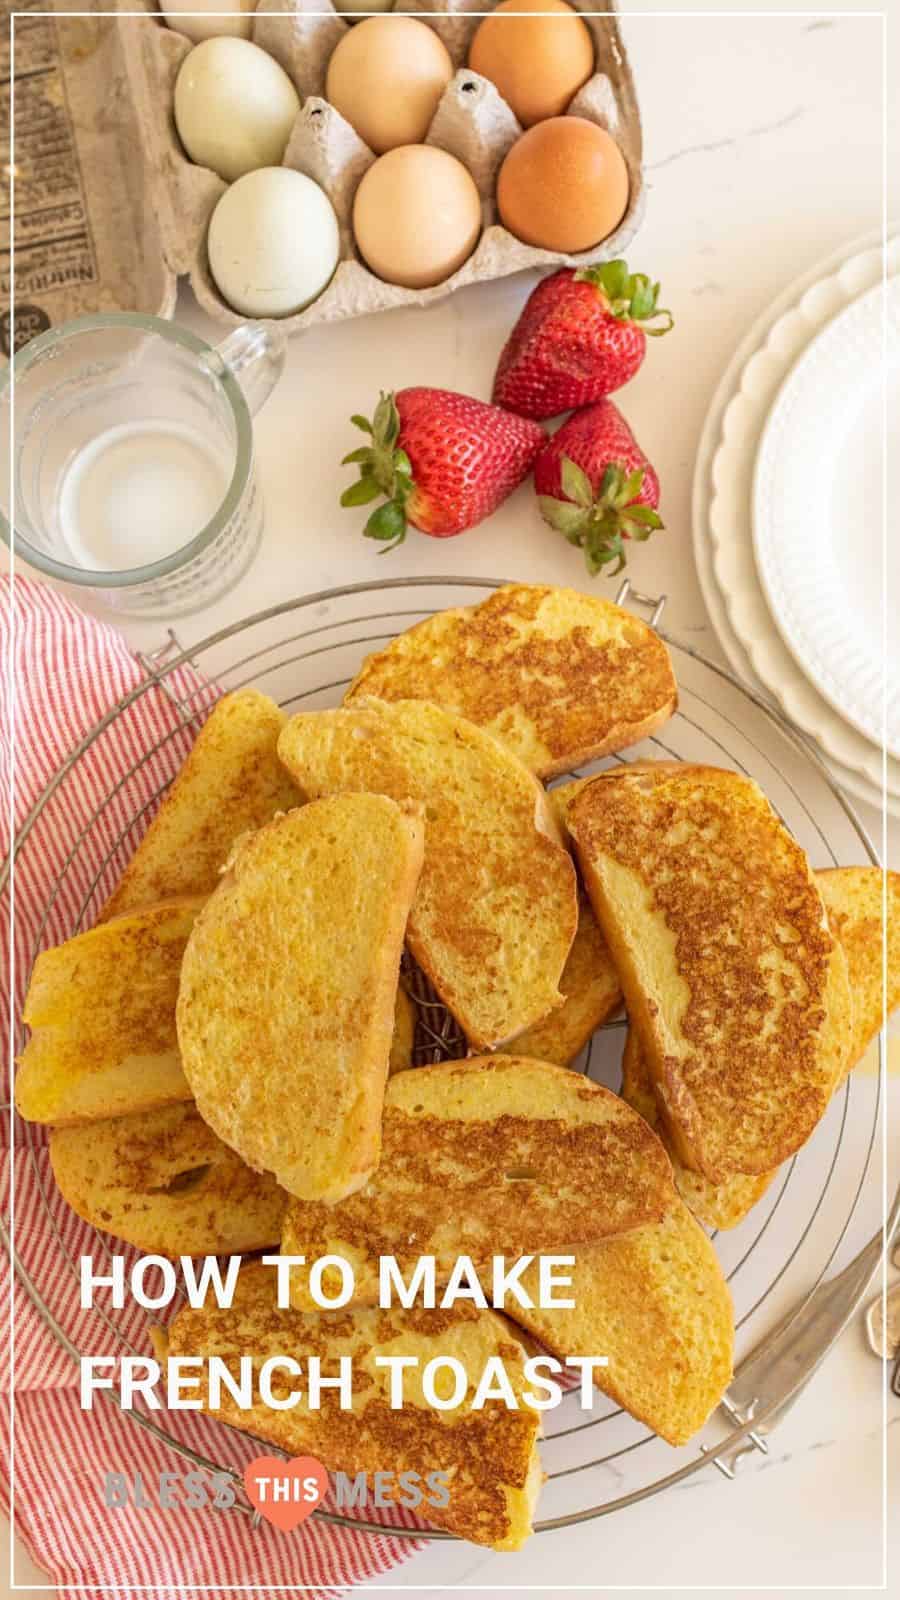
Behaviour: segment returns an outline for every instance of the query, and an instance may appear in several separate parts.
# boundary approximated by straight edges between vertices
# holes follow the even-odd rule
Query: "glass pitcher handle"
[[[251,412],[255,415],[268,397],[283,372],[287,348],[285,335],[275,327],[258,322],[248,322],[240,326],[202,358],[205,365],[219,376],[228,370],[238,381]]]

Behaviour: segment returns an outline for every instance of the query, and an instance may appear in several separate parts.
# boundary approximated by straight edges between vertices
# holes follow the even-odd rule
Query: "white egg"
[[[338,223],[332,205],[323,190],[311,179],[287,167],[269,167],[250,173],[233,183],[216,205],[210,223],[207,242],[210,271],[219,291],[232,308],[248,316],[279,317],[297,312],[323,292],[337,266],[339,251]]]
[[[196,43],[215,36],[237,36],[249,39],[256,0],[160,0],[161,8],[165,15],[168,26],[178,31]],[[213,13],[207,17],[190,13]],[[216,13],[231,12],[230,16],[216,15]]]
[[[298,93],[280,65],[262,49],[245,39],[217,36],[195,46],[184,59],[175,84],[174,115],[179,136],[191,161],[213,170],[228,182],[256,169],[280,163],[300,104]]]

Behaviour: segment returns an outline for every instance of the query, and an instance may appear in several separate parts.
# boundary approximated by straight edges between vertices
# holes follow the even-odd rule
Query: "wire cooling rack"
[[[166,694],[177,708],[179,727],[196,731],[209,709],[210,685],[227,692],[253,683],[290,711],[335,706],[366,655],[435,610],[482,599],[500,580],[412,578],[335,589],[280,604],[224,629],[184,652],[174,633],[154,656],[141,657],[146,679],[97,725],[60,767],[23,826],[16,847],[21,850],[45,813],[78,789],[81,762],[114,731],[116,719],[144,696]],[[712,1237],[735,1300],[739,1375],[753,1367],[745,1358],[786,1318],[808,1306],[839,1253],[859,1200],[878,1128],[880,1075],[848,1078],[813,1138],[781,1172],[765,1197],[738,1229]],[[660,734],[628,754],[726,765],[756,778],[817,868],[878,861],[865,831],[818,756],[775,710],[687,643],[660,630],[672,654],[679,685],[680,708]],[[787,1387],[761,1409],[727,1400],[697,1440],[673,1450],[599,1394],[590,1413],[581,1410],[573,1393],[546,1415],[542,1453],[546,1477],[537,1531],[557,1528],[612,1512],[683,1480],[714,1461],[730,1476],[735,1455],[766,1447],[762,1426],[790,1396]],[[75,1358],[99,1349],[148,1354],[147,1340],[102,1302],[73,1325],[50,1296],[39,1264],[58,1254],[77,1276],[76,1246],[47,1171],[42,1130],[17,1124],[18,1158],[32,1164],[41,1197],[38,1239],[16,1240],[15,1266],[27,1293],[62,1346]],[[235,1481],[237,1513],[254,1514],[243,1493],[241,1468],[254,1452],[245,1435],[192,1414],[189,1432],[182,1425],[183,1414],[134,1409],[126,1414],[196,1466],[227,1474]],[[129,812],[94,875],[91,890],[74,904],[69,935],[91,925],[114,876],[124,865],[178,765],[173,755],[169,775],[149,802]],[[78,837],[33,936],[28,970],[42,945],[48,920],[94,830],[108,832],[109,806],[121,808],[133,775],[148,762],[163,761],[174,734],[144,752],[133,770],[121,773]],[[421,1063],[462,1053],[454,1022],[411,968],[406,977],[420,1004],[415,1057]],[[624,1024],[612,1022],[598,1031],[577,1065],[594,1079],[618,1089]],[[315,1514],[342,1525],[404,1537],[450,1538],[414,1523],[408,1514],[366,1508],[355,1516],[323,1508]],[[118,1246],[94,1232],[90,1242],[98,1272]],[[626,583],[618,599],[648,607],[656,626],[665,603],[630,594]],[[199,674],[200,688],[179,692],[185,666]]]

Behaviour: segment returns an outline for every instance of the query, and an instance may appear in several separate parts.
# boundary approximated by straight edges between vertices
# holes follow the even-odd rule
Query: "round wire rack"
[[[145,747],[129,770],[113,771],[108,792],[83,821],[30,940],[24,980],[43,946],[90,926],[179,765],[185,748],[219,693],[254,684],[290,711],[335,706],[366,655],[434,611],[480,599],[501,580],[424,577],[344,587],[285,602],[223,629],[185,652],[173,633],[153,657],[140,657],[146,678],[99,722],[57,770],[19,832],[17,853],[77,795],[83,769],[115,737],[116,723],[147,697],[165,696],[172,731]],[[713,1236],[735,1303],[738,1363],[770,1330],[805,1302],[830,1268],[854,1217],[876,1136],[881,1076],[849,1077],[808,1145],[784,1167],[764,1198],[737,1229]],[[817,868],[878,861],[867,834],[814,750],[773,709],[726,670],[659,628],[672,654],[681,697],[678,711],[657,736],[629,753],[629,759],[655,756],[731,767],[756,779]],[[692,1475],[754,1435],[766,1416],[741,1417],[725,1403],[691,1445],[674,1450],[598,1393],[588,1413],[573,1392],[544,1417],[543,1463],[546,1474],[537,1532],[611,1513]],[[138,1254],[79,1222],[62,1203],[50,1176],[43,1130],[17,1122],[15,1146],[39,1197],[29,1228],[8,1240],[21,1284],[68,1354],[148,1354],[147,1315],[117,1312],[101,1296],[91,1312],[70,1313],[80,1254],[92,1253],[98,1272],[116,1250],[128,1260]],[[196,1466],[230,1476],[237,1491],[236,1512],[252,1516],[241,1473],[260,1441],[191,1412],[150,1411],[139,1406],[124,1413]],[[404,980],[417,1001],[416,1064],[464,1053],[456,1025],[413,967],[406,967]],[[405,1538],[451,1538],[418,1523],[408,1513],[364,1508],[355,1516],[323,1507],[315,1514],[340,1525]],[[593,1078],[618,1090],[625,1022],[613,1021],[598,1031],[576,1065]],[[630,594],[626,583],[618,599],[650,608],[657,626],[665,602]],[[140,803],[129,798],[136,778],[143,777]],[[147,799],[147,772],[162,773]]]

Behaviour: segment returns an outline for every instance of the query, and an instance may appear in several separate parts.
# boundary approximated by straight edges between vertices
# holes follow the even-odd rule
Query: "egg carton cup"
[[[374,275],[361,258],[352,230],[352,208],[357,185],[377,156],[324,97],[328,59],[351,24],[320,0],[260,0],[253,19],[251,39],[280,62],[303,101],[289,138],[282,164],[307,175],[322,187],[334,207],[340,229],[340,259],[328,286],[307,308],[277,321],[287,333],[400,306],[429,305],[465,286],[534,268],[587,264],[622,255],[636,233],[644,208],[641,123],[631,71],[615,15],[591,15],[580,0],[571,0],[592,33],[597,70],[569,104],[567,113],[587,118],[610,132],[624,155],[630,184],[628,208],[616,231],[592,249],[573,256],[525,245],[498,222],[495,196],[497,174],[504,157],[523,130],[493,84],[464,66],[469,46],[487,5],[481,0],[406,0],[402,13],[416,15],[441,37],[457,70],[442,96],[425,141],[454,155],[471,173],[481,198],[484,228],[474,252],[456,272],[435,287],[415,290],[393,285]],[[244,320],[221,296],[210,272],[205,240],[212,211],[228,185],[213,172],[189,161],[180,143],[173,116],[174,84],[192,42],[160,20],[148,0],[145,18],[133,14],[145,0],[115,0],[121,15],[116,19],[133,105],[143,142],[147,179],[146,200],[157,219],[167,268],[174,278],[186,275],[200,305],[218,321],[235,325]]]

